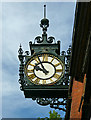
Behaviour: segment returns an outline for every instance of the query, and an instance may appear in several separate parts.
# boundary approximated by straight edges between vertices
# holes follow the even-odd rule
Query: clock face
[[[25,73],[28,78],[30,81],[31,82],[37,85],[50,85],[54,84],[58,81],[59,81],[62,76],[63,76],[64,72],[64,65],[60,59],[53,55],[52,54],[42,53],[43,54],[36,55],[31,58],[30,59],[26,64],[25,67]]]

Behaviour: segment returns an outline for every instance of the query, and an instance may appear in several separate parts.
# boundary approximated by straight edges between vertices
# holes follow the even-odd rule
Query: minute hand
[[[39,57],[38,58],[40,63],[42,68],[43,68],[43,70],[45,74],[49,73],[50,72],[46,70],[43,65]]]

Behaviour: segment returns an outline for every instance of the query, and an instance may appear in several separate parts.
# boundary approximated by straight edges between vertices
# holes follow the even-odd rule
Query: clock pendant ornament
[[[30,42],[32,41],[29,42],[30,52],[29,51],[25,51],[25,55],[22,49],[22,48],[21,44],[18,53],[20,54],[18,55],[20,62],[19,73],[20,79],[19,77],[19,82],[21,85],[20,89],[23,91],[24,91],[25,98],[30,98],[38,100],[37,103],[42,104],[49,104],[50,102],[48,101],[51,101],[51,105],[52,107],[52,102],[54,100],[53,104],[54,102],[55,104],[55,98],[57,98],[67,98],[68,93],[69,77],[69,63],[71,51],[71,47],[68,48],[67,55],[65,51],[62,51],[60,54],[60,41],[58,41],[56,42],[54,37],[52,36],[48,37],[46,31],[47,33],[47,29],[49,26],[49,21],[46,17],[46,5],[44,5],[44,17],[41,21],[40,26],[41,27],[43,31],[42,36],[37,36],[34,41],[34,43]],[[54,98],[52,101],[52,99],[51,98]],[[49,100],[50,97],[51,100]],[[65,63],[66,60],[66,65]],[[41,99],[44,98],[46,99]],[[48,103],[45,103],[46,102]]]

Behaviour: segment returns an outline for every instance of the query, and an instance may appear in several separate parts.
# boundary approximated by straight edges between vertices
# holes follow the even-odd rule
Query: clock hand
[[[36,69],[38,72],[38,70],[42,71],[46,74],[47,74],[43,68],[42,70],[39,66],[35,66],[34,69]]]
[[[45,74],[49,73],[50,72],[46,70],[43,65],[39,57],[38,56],[39,61],[41,65],[41,66],[45,72]]]
[[[42,71],[44,70],[39,67],[39,66],[35,66],[34,69],[36,69],[38,72],[38,70]]]

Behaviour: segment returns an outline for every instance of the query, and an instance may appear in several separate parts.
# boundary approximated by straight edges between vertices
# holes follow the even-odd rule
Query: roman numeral
[[[29,70],[27,70],[27,73],[32,73],[33,71],[33,69]]]
[[[43,58],[43,62],[44,60],[44,54],[42,56]]]
[[[43,61],[48,61],[48,56],[49,55],[45,54],[41,57],[43,57]]]
[[[53,57],[51,61],[52,62],[53,61],[55,57]]]
[[[41,56],[43,57],[43,62],[45,58],[45,55]]]
[[[57,79],[61,76],[57,74],[56,73],[53,77]]]
[[[36,66],[30,63],[29,65],[34,66]]]
[[[50,81],[53,82],[53,81],[50,77]]]
[[[42,80],[42,84],[46,84],[46,80]]]
[[[46,53],[45,57],[45,61],[48,61],[48,55]]]
[[[38,84],[40,81],[40,79],[38,78],[33,82],[36,84]]]
[[[38,58],[35,58],[35,60],[38,64],[39,62]]]
[[[58,63],[54,65],[56,67],[61,64],[59,63]]]
[[[62,69],[56,69],[56,72],[62,72],[64,70]]]
[[[33,74],[27,76],[29,76],[29,78],[34,79],[36,76]]]

